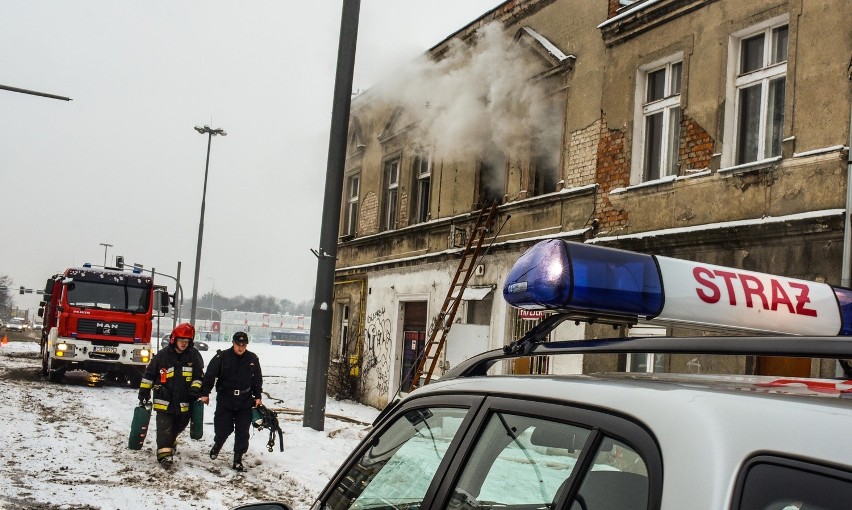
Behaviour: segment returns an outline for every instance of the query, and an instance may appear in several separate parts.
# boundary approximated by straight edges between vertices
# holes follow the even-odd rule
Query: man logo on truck
[[[114,323],[109,323],[105,324],[100,322],[98,322],[96,327],[100,333],[104,335],[108,335],[117,334],[119,327],[119,325]]]

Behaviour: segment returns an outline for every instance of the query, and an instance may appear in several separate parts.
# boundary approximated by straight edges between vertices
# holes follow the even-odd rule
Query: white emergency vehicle
[[[480,509],[485,510],[844,510],[852,508],[852,443],[845,437],[852,427],[852,380],[706,373],[617,373],[523,376],[502,374],[506,360],[521,356],[593,355],[606,353],[680,355],[807,357],[818,359],[852,359],[852,291],[825,284],[551,239],[534,246],[519,259],[504,285],[504,297],[512,306],[552,312],[536,329],[506,347],[471,358],[436,381],[389,405],[376,420],[372,431],[349,457],[313,505],[312,510]],[[750,331],[753,336],[657,337],[545,342],[548,333],[565,320],[626,324],[648,321]],[[278,506],[250,505],[242,508],[282,508]]]

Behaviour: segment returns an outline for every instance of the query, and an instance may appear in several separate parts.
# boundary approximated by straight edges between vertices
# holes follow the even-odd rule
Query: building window
[[[344,230],[343,234],[347,236],[352,236],[356,235],[357,230],[359,194],[360,186],[360,174],[356,174],[348,177],[346,187],[347,196],[345,209]]]
[[[557,186],[561,178],[560,161],[564,120],[564,96],[558,95],[548,97],[548,105],[542,116],[542,123],[533,132],[531,139],[531,196],[537,196],[557,191]]]
[[[392,230],[396,228],[398,215],[399,170],[399,158],[394,159],[386,162],[384,166],[384,190],[383,213],[383,218],[382,222],[383,230]]]
[[[641,181],[650,181],[678,173],[681,112],[680,104],[681,96],[682,57],[678,55],[665,62],[660,62],[640,68],[637,95],[641,100],[636,102],[642,105],[641,116],[637,123],[639,146],[640,151],[636,155],[641,158]]]
[[[626,363],[628,373],[629,372],[663,373],[667,371],[666,368],[669,356],[668,354],[642,353],[628,353]],[[630,329],[629,334],[630,337],[662,337],[666,336],[666,329],[658,327],[641,325]]]
[[[421,223],[429,220],[430,216],[431,169],[432,163],[430,153],[418,152],[414,158],[412,172],[415,178],[415,185],[416,195],[414,204],[415,208],[414,215],[414,223]]]
[[[782,19],[775,20],[732,36],[731,74],[732,80],[728,99],[735,104],[733,118],[728,120],[728,126],[733,132],[731,138],[734,154],[728,156],[728,162],[737,165],[749,163],[779,156],[781,152],[787,65],[788,28],[786,16]]]
[[[507,160],[505,154],[491,141],[487,146],[483,158],[479,163],[477,179],[477,187],[478,187],[476,208],[490,207],[493,203],[502,204],[506,192],[507,166]]]
[[[556,192],[557,188],[558,167],[554,164],[554,160],[551,153],[547,154],[539,152],[534,155],[533,162],[533,185],[532,183],[533,196],[539,196],[548,193]]]

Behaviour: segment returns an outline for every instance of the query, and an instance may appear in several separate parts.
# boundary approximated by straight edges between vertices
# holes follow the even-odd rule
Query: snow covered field
[[[328,399],[324,432],[302,427],[302,414],[279,413],[278,418],[284,433],[284,451],[280,453],[277,442],[273,452],[266,451],[269,429],[253,430],[249,450],[243,460],[248,472],[240,475],[231,470],[233,435],[226,443],[218,459],[212,462],[207,455],[212,443],[214,401],[205,410],[204,439],[191,441],[188,429],[180,437],[175,466],[167,473],[155,463],[155,430],[154,417],[142,451],[128,450],[128,434],[134,408],[138,402],[136,390],[114,386],[88,387],[86,372],[67,373],[64,385],[50,384],[42,376],[37,342],[10,342],[0,349],[0,509],[134,510],[139,509],[227,509],[251,501],[276,500],[288,502],[297,510],[305,510],[367,430],[379,411],[356,403]],[[303,409],[308,348],[304,347],[283,347],[251,343],[248,348],[259,355],[264,373],[265,406],[276,409],[284,408]],[[230,343],[214,343],[202,354],[207,364],[218,349],[230,348]],[[331,418],[332,414],[350,418],[362,424]]]

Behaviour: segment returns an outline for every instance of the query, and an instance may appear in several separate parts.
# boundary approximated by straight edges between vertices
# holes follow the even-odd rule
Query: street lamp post
[[[217,135],[226,136],[227,134],[223,129],[219,128],[212,129],[206,125],[202,127],[195,126],[195,130],[201,134],[208,134],[208,141],[206,162],[200,215],[194,278],[190,323],[194,326],[195,322],[197,307],[198,281],[199,277],[201,252],[202,244],[207,185],[210,155],[210,150],[212,137]]]
[[[103,245],[105,249],[104,260],[104,267],[106,267],[107,263],[107,251],[109,247],[113,247],[113,245],[106,243],[99,243],[102,247]]]

